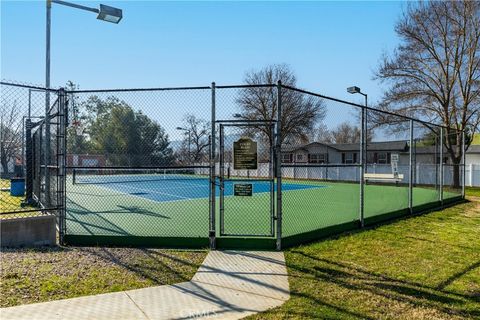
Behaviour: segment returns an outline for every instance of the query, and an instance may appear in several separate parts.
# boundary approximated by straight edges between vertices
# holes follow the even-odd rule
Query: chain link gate
[[[229,121],[217,121],[219,136],[219,175],[218,180],[220,232],[220,236],[269,237],[273,237],[275,233],[274,223],[275,219],[275,204],[276,194],[275,190],[274,151],[275,123],[270,121],[253,121],[231,120]]]
[[[55,215],[59,234],[59,238],[60,244],[63,244],[63,237],[65,233],[65,208],[66,196],[65,192],[66,172],[65,164],[66,156],[66,128],[67,124],[66,117],[67,103],[65,91],[61,88],[57,93],[57,98],[49,109],[44,118],[34,123],[29,117],[26,121],[26,155],[27,159],[26,166],[27,177],[25,205],[37,207],[39,211]]]

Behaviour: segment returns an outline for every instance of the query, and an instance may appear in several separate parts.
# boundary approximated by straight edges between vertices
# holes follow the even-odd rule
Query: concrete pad
[[[40,303],[19,306],[0,309],[0,319],[5,320],[15,320],[20,319],[31,320],[35,319],[42,320],[94,320],[135,319],[148,319],[143,313],[128,296],[125,292],[117,292],[115,293],[110,293],[69,299]]]
[[[283,253],[278,252],[230,251],[212,251],[207,256],[205,260],[191,281],[173,285],[160,286],[115,293],[98,295],[29,305],[0,309],[0,319],[152,319],[185,319],[189,318],[202,319],[237,319],[281,305],[289,298],[289,290],[287,273]]]
[[[209,254],[191,281],[210,284],[271,298],[283,300],[289,300],[289,287],[283,252],[230,251],[214,251]]]

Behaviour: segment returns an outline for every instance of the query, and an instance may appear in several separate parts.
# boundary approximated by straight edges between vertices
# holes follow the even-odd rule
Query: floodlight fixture
[[[122,10],[118,8],[113,7],[101,4],[100,3],[100,8],[98,14],[97,19],[117,24],[121,21],[122,17]]]
[[[360,88],[356,86],[351,86],[353,87],[348,87],[347,90],[348,93],[353,94],[357,93],[361,93],[361,89]]]

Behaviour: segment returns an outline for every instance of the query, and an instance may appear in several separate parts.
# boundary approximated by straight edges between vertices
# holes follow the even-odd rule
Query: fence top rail
[[[43,91],[57,92],[58,90],[59,89],[53,88],[47,88],[39,86],[24,84],[15,83],[6,81],[0,81],[0,83],[1,85],[17,87],[21,88],[38,90]]]
[[[134,88],[112,89],[98,89],[78,90],[74,90],[66,91],[66,93],[91,93],[114,92],[130,92],[153,91],[162,91],[185,90],[203,90],[212,89],[212,86],[194,86],[192,87],[168,87],[162,88],[158,87],[146,88]],[[271,84],[267,84],[249,85],[243,84],[245,85],[225,85],[223,86],[215,85],[215,88],[219,89],[240,88],[256,88],[275,87],[276,85]]]
[[[330,100],[349,105],[357,107],[376,112],[387,114],[392,116],[399,117],[416,122],[421,123],[428,126],[442,127],[447,129],[448,127],[441,125],[422,120],[399,114],[392,112],[377,109],[363,105],[351,102],[345,100],[339,99],[324,95],[305,90],[297,88],[282,84],[281,86],[284,88],[303,93],[325,99]],[[459,131],[457,129],[453,128],[448,128],[454,130]]]
[[[148,88],[141,88],[107,89],[98,89],[80,90],[76,90],[64,91],[68,94],[85,93],[98,93],[121,92],[137,92],[160,91],[169,91],[192,90],[206,90],[212,88],[209,86],[195,86],[191,87],[168,87],[162,88],[158,87]]]
[[[245,84],[241,85],[215,85],[215,88],[220,89],[243,88],[265,88],[272,87],[270,88],[277,87],[277,85],[275,84]]]

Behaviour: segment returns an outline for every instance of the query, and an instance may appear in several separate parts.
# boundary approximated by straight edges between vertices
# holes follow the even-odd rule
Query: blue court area
[[[208,198],[210,185],[208,179],[193,179],[139,181],[128,181],[128,179],[120,180],[116,181],[102,182],[97,183],[85,181],[82,183],[97,185],[95,186],[105,188],[133,196],[141,197],[147,199],[159,202],[181,201],[204,198]],[[270,192],[271,188],[271,183],[267,181],[235,181],[229,180],[224,183],[225,190],[223,195],[228,196],[233,196],[234,184],[241,183],[251,183],[253,187],[253,195]],[[288,183],[282,185],[282,191],[303,190],[307,189],[320,188],[325,186]],[[216,194],[218,197],[220,193],[218,180],[217,183]]]

